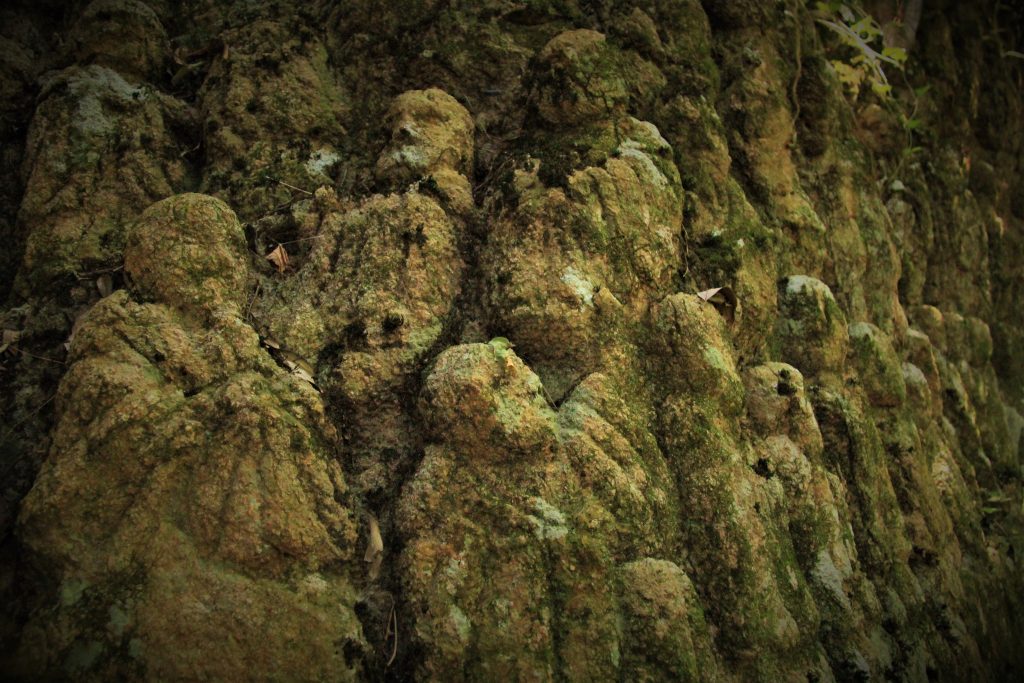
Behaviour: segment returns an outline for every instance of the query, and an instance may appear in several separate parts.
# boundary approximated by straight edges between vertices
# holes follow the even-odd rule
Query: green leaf
[[[834,60],[830,63],[835,70],[840,82],[848,86],[857,86],[863,81],[864,75],[862,71],[847,64],[840,61]]]
[[[905,119],[903,126],[906,130],[911,131],[918,129],[921,125],[922,121],[916,118]]]
[[[496,337],[487,342],[494,349],[495,353],[498,357],[503,359],[514,346],[506,337]]]
[[[921,97],[928,93],[931,89],[931,85],[925,85],[914,89],[914,93],[916,97]]]
[[[907,53],[905,49],[897,47],[885,47],[882,52],[882,55],[900,63],[906,62],[907,57]]]
[[[866,16],[850,26],[851,30],[858,34],[867,41],[882,34],[881,30],[871,17]]]
[[[872,89],[877,95],[881,97],[885,97],[889,96],[892,90],[892,86],[887,84],[882,83],[877,81],[873,81],[871,85]]]

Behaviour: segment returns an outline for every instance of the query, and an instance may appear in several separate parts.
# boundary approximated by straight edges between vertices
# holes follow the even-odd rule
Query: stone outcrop
[[[0,353],[0,598],[0,668],[17,680],[1005,681],[1021,668],[1024,514],[1022,499],[1024,218],[1020,68],[999,41],[1024,36],[1024,16],[997,3],[936,3],[907,42],[907,79],[888,96],[843,90],[841,45],[806,3],[741,1],[181,3],[99,0],[59,7],[21,2],[0,10],[0,157],[21,174],[0,179],[2,346]],[[891,19],[887,2],[866,8]]]

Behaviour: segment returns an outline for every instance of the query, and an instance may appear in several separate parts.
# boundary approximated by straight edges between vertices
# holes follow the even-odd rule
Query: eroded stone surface
[[[154,90],[150,85],[132,83],[110,68],[96,65],[85,67],[74,66],[47,76],[28,136],[23,171],[25,175],[25,193],[18,218],[28,236],[21,271],[24,286],[45,286],[59,277],[113,265],[122,253],[127,225],[153,202],[183,189],[186,171],[172,127],[187,120],[189,115],[183,104]]]
[[[999,680],[1019,666],[1022,386],[1016,342],[1021,336],[1020,98],[1009,61],[984,52],[985,6],[939,4],[924,17],[908,77],[931,79],[932,90],[917,94],[917,131],[865,92],[853,103],[834,76],[837,53],[815,10],[752,2],[347,3],[175,3],[97,0],[46,20],[45,7],[1,9],[3,159],[22,164],[23,177],[2,183],[0,231],[14,235],[3,273],[21,273],[5,311],[2,368],[4,503],[0,534],[0,591],[11,612],[0,624],[1,665],[26,679],[127,680],[817,680]],[[51,36],[52,50],[30,47],[23,36]]]
[[[274,364],[240,316],[247,268],[236,216],[221,201],[201,195],[179,195],[152,206],[129,234],[128,268],[151,303],[139,303],[123,290],[104,299],[78,323],[58,401],[58,420],[50,457],[22,508],[19,531],[36,564],[46,567],[61,592],[26,629],[21,651],[26,669],[99,680],[108,676],[237,677],[258,661],[271,676],[353,676],[334,644],[339,640],[360,641],[360,628],[352,610],[354,594],[339,564],[352,557],[356,531],[340,465],[332,458],[337,437],[313,388]],[[205,633],[232,638],[236,646],[223,659],[200,656]],[[284,647],[288,636],[266,643],[261,622],[304,637],[299,650]],[[107,630],[94,631],[97,617],[110,613]],[[160,259],[146,259],[159,249]]]

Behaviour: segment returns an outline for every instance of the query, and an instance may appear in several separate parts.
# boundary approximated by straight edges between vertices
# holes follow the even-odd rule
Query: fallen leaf
[[[291,372],[291,374],[308,383],[319,392],[319,389],[313,376],[300,367],[296,367]]]
[[[729,323],[733,322],[738,301],[737,297],[731,288],[726,286],[713,288],[699,292],[698,295],[702,300],[712,304]]]
[[[96,281],[96,285],[101,297],[109,296],[113,291],[113,280],[110,274],[101,274]]]
[[[269,253],[265,258],[275,266],[279,273],[284,273],[289,266],[289,256],[283,245],[279,245]]]
[[[370,563],[369,574],[369,578],[374,581],[379,575],[380,569],[383,559],[384,544],[380,531],[379,524],[375,516],[370,513],[366,513],[368,528],[367,541],[368,545],[364,557],[364,562]]]
[[[4,353],[18,342],[21,336],[21,331],[7,329],[3,329],[2,340],[0,340],[0,353]]]
[[[298,358],[296,361],[297,368],[312,377],[314,375],[315,371],[314,367],[308,362],[302,358]]]

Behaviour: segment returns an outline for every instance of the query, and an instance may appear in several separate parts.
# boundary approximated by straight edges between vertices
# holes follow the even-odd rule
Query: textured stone
[[[865,67],[822,19],[850,22],[845,10],[749,0],[404,2],[76,2],[41,1],[0,7],[0,158],[23,171],[0,180],[0,284],[13,292],[0,314],[0,480],[0,669],[17,680],[904,681],[1009,680],[1021,667],[1022,542],[1020,313],[1024,284],[1020,166],[1024,110],[1015,63],[994,50],[992,22],[1004,47],[1021,43],[1019,11],[1007,3],[934,1],[909,47],[906,74],[886,62],[893,97],[851,92],[835,75]],[[883,36],[900,32],[891,9],[873,4]]]
[[[118,73],[98,64],[86,67],[73,66],[47,77],[29,133],[23,171],[26,178],[19,219],[28,235],[21,275],[25,285],[41,286],[61,276],[113,265],[121,257],[127,226],[151,203],[182,189],[186,171],[172,127],[188,119],[184,105],[145,86],[129,83]]]
[[[124,289],[102,300],[78,324],[58,398],[58,419],[50,457],[22,508],[19,530],[34,562],[46,567],[61,587],[61,599],[25,628],[21,662],[31,670],[94,680],[135,675],[139,670],[156,677],[242,677],[256,661],[271,677],[353,676],[334,644],[344,639],[361,642],[352,589],[339,563],[351,558],[356,532],[351,511],[342,502],[347,491],[339,464],[330,457],[337,437],[313,388],[275,365],[259,345],[257,334],[240,319],[247,278],[241,232],[232,212],[218,200],[200,195],[178,195],[147,209],[129,240],[128,269],[152,303],[137,303]],[[220,657],[201,656],[203,645],[215,632],[225,645]],[[280,631],[272,644],[259,635],[269,621]],[[97,615],[110,614],[108,628],[96,632]],[[303,634],[300,650],[284,645]]]
[[[93,63],[110,68],[125,76],[145,80],[161,77],[163,68],[169,54],[169,44],[166,32],[158,16],[149,6],[137,0],[94,0],[85,7],[69,34],[66,49],[73,60],[80,63]]]
[[[780,315],[778,331],[782,359],[794,365],[806,375],[841,371],[848,351],[848,335],[845,317],[828,287],[820,281],[807,276],[797,275],[786,279],[780,287],[779,305]]]

